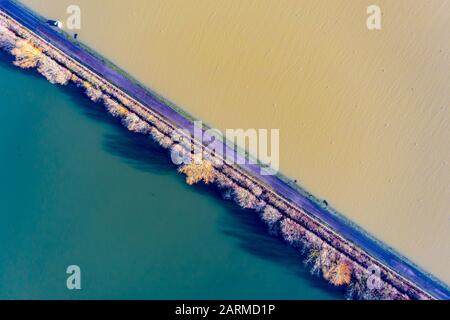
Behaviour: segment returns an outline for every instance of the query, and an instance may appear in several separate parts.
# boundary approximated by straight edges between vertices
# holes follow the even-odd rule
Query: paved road
[[[318,204],[291,187],[278,177],[261,175],[259,165],[243,164],[242,168],[270,186],[277,192],[290,200],[309,214],[318,218],[336,232],[361,248],[376,259],[411,281],[436,298],[450,300],[450,289],[424,272],[407,260],[403,258],[358,228],[351,224],[342,217],[332,213],[329,209]],[[10,0],[0,0],[0,8],[28,28],[43,37],[55,46],[96,73],[109,81],[145,105],[149,106],[179,126],[193,133],[193,123],[166,104],[161,101],[152,93],[130,80],[120,73],[109,67],[98,58],[68,40],[31,13]],[[225,146],[226,153],[233,152],[229,147]],[[242,155],[235,153],[236,157],[242,159]]]

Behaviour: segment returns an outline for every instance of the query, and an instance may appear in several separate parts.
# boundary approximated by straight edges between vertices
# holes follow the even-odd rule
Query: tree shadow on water
[[[137,169],[155,174],[165,174],[171,172],[172,170],[176,170],[175,166],[170,165],[170,160],[167,154],[167,151],[157,146],[151,141],[149,137],[141,134],[133,134],[126,130],[120,134],[110,134],[106,135],[105,140],[103,144],[103,148],[112,154],[119,157],[132,166]]]
[[[304,258],[300,251],[286,244],[279,238],[270,234],[265,226],[256,213],[237,209],[230,212],[231,219],[222,219],[221,227],[221,231],[226,235],[237,240],[237,243],[240,248],[259,258],[266,260],[281,266],[288,272],[291,272],[308,284],[308,287],[313,287],[328,291],[335,291],[337,296],[340,290],[333,287],[320,277],[314,276],[309,272],[309,267],[304,265],[303,260]]]
[[[47,81],[44,76],[37,72],[36,68],[29,68],[25,69],[14,65],[13,62],[15,61],[15,57],[2,49],[0,49],[0,67],[3,68],[13,70],[20,73],[25,76],[35,78],[40,80],[41,81]]]
[[[64,88],[65,94],[79,106],[83,115],[97,122],[100,122],[110,127],[112,132],[104,134],[102,148],[109,153],[119,158],[126,163],[134,168],[154,174],[165,174],[173,170],[167,151],[160,147],[147,135],[131,132],[122,125],[120,119],[115,118],[108,113],[101,102],[94,102],[85,96],[82,89],[71,84]]]
[[[303,262],[304,257],[299,250],[285,243],[280,237],[270,234],[265,224],[260,218],[258,213],[250,210],[244,210],[231,201],[224,200],[219,190],[205,185],[197,186],[201,191],[210,195],[227,208],[227,215],[221,216],[218,224],[221,232],[228,237],[234,239],[238,247],[248,253],[259,258],[283,267],[286,271],[292,273],[303,281],[307,283],[307,287],[312,287],[329,292],[337,299],[344,298],[345,293],[345,289],[332,286],[322,278],[311,274],[309,266],[305,266]]]

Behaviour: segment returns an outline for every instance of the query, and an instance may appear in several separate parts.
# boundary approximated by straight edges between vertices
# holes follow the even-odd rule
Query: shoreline
[[[243,165],[241,169],[231,165],[225,168],[227,178],[237,173],[232,181],[247,190],[252,189],[251,184],[264,189],[267,194],[254,195],[273,205],[272,197],[280,202],[275,206],[285,220],[277,223],[288,222],[280,228],[286,229],[291,221],[307,230],[322,239],[326,239],[326,243],[360,265],[364,268],[371,264],[381,265],[382,273],[382,280],[392,284],[402,292],[413,298],[449,298],[448,289],[404,259],[393,253],[369,236],[340,217],[336,216],[330,211],[320,206],[314,201],[285,184],[279,177],[262,177],[254,173],[259,171],[259,167],[255,165]],[[97,58],[78,48],[72,43],[54,31],[10,1],[0,1],[1,7],[6,7],[8,14],[15,14],[15,19],[21,21],[21,25],[28,24],[28,29],[38,33],[39,39],[34,39],[37,43],[43,37],[52,43],[45,53],[70,70],[75,73],[74,68],[84,68],[83,72],[88,73],[96,89],[106,90],[113,97],[142,118],[151,124],[151,116],[165,124],[168,128],[158,127],[159,133],[168,134],[170,130],[179,127],[193,130],[191,122],[158,98],[124,77],[122,74],[99,62]],[[64,61],[68,51],[73,61]],[[86,64],[91,67],[89,71],[85,66]],[[234,151],[239,158],[243,156]],[[297,239],[292,239],[294,246]],[[79,57],[87,57],[86,61]],[[251,181],[250,187],[246,179]],[[417,285],[423,289],[415,288]],[[80,65],[79,61],[85,62]]]

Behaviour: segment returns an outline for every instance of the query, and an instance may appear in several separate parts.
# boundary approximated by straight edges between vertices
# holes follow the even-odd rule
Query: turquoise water
[[[114,119],[108,116],[100,105],[92,103],[75,88],[52,85],[34,72],[20,70],[10,65],[9,57],[1,53],[0,58],[0,98],[3,115],[0,120],[0,298],[33,298],[190,299],[342,299],[343,293],[314,277],[304,268],[296,251],[279,240],[268,235],[255,213],[242,211],[233,204],[224,200],[214,191],[203,186],[189,187],[171,164],[166,152],[152,144],[147,137],[129,133]],[[73,264],[80,266],[82,289],[70,291],[66,287],[66,267]]]

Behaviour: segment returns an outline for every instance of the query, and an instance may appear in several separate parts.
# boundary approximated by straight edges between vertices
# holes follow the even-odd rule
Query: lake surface
[[[152,144],[147,137],[129,133],[114,119],[108,116],[101,105],[92,103],[75,88],[52,85],[33,71],[24,71],[10,65],[10,58],[2,53],[0,57],[0,98],[3,114],[0,120],[0,249],[0,298],[56,298],[191,299],[211,298],[294,299],[343,299],[345,294],[308,273],[303,266],[297,252],[279,240],[269,236],[256,215],[239,209],[234,204],[221,199],[219,194],[203,186],[189,187],[171,164],[166,152]],[[69,291],[66,287],[66,267],[74,264],[81,267],[82,291]]]
[[[211,126],[222,130],[228,128],[280,129],[280,170],[316,196],[323,199],[351,220],[420,266],[450,284],[450,151],[448,140],[450,133],[450,40],[450,2],[444,0],[422,1],[398,0],[378,0],[382,15],[382,30],[372,32],[366,28],[367,7],[375,3],[371,0],[198,0],[194,1],[178,0],[20,0],[42,14],[66,22],[68,5],[79,5],[81,12],[81,29],[76,31],[81,42],[87,44],[163,96]]]

